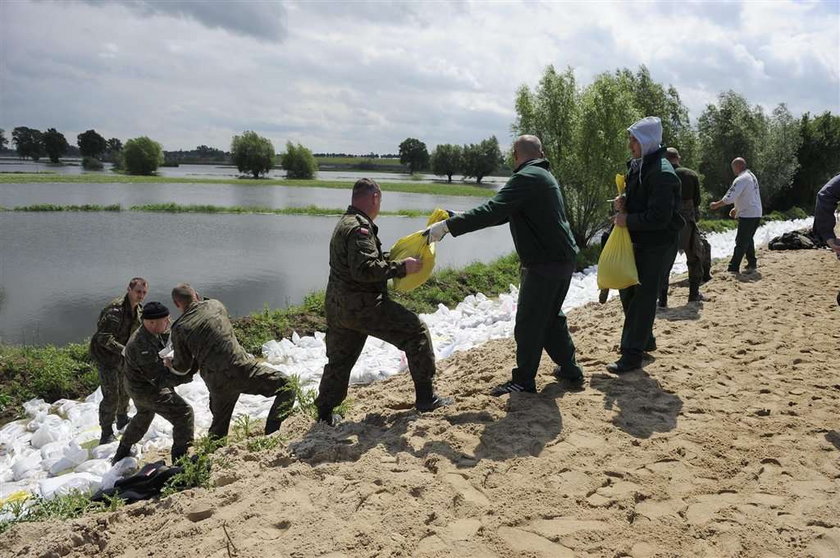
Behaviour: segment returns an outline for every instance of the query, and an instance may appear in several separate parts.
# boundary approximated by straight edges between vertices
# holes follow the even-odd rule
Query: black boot
[[[118,447],[115,454],[112,459],[111,463],[114,465],[118,462],[124,458],[129,456],[131,452],[131,446],[121,442]]]
[[[690,286],[688,301],[691,302],[702,302],[708,300],[699,292],[699,285],[694,284]]]
[[[126,414],[116,415],[116,426],[117,430],[121,430],[130,422],[131,418]]]
[[[171,461],[174,466],[178,460],[183,457],[187,455],[189,445],[177,446],[173,445],[171,449]]]
[[[661,290],[659,294],[658,301],[658,306],[661,308],[667,308],[668,302],[668,288]]]
[[[107,426],[103,426],[102,429],[101,436],[99,441],[99,445],[103,445],[111,443],[116,441],[113,431],[112,424]]]
[[[318,417],[317,421],[328,426],[333,427],[337,426],[340,421],[342,417],[340,415],[333,413],[331,409],[327,410],[319,409],[318,412]]]
[[[433,387],[431,382],[427,383],[415,383],[416,398],[415,407],[419,412],[429,412],[441,407],[451,405],[453,402],[452,398],[438,396],[434,392]]]

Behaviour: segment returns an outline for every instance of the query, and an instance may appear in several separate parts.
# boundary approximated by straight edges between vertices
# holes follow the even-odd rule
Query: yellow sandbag
[[[623,289],[639,283],[632,243],[628,228],[615,226],[612,231],[600,255],[598,265],[597,282],[599,289]],[[616,174],[616,184],[619,195],[623,193],[625,186],[625,178],[623,174]]]
[[[401,260],[409,257],[422,259],[422,267],[420,271],[406,276],[406,277],[393,279],[393,287],[400,291],[411,291],[426,282],[431,275],[435,264],[435,243],[428,243],[427,237],[423,236],[421,230],[401,238],[394,244],[390,251],[390,257],[391,261]],[[428,218],[427,227],[439,221],[447,219],[449,215],[446,210],[438,208]]]

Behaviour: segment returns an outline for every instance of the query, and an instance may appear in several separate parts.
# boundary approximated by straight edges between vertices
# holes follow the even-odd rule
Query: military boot
[[[130,422],[131,418],[126,414],[121,414],[116,416],[116,426],[117,430],[121,430]]]
[[[431,382],[427,383],[419,383],[415,384],[416,399],[415,408],[421,412],[429,412],[441,407],[451,405],[453,402],[452,398],[446,397],[442,397],[434,393],[434,390]]]
[[[174,466],[178,460],[183,457],[187,455],[189,445],[176,446],[174,444],[171,449],[171,461]]]
[[[689,291],[688,302],[701,302],[708,300],[700,293],[699,289],[699,285],[695,284],[692,284]]]
[[[131,452],[131,446],[122,442],[121,442],[118,447],[114,456],[111,461],[112,465],[114,465],[118,462],[124,458],[129,456]]]
[[[658,301],[658,306],[661,308],[667,308],[668,304],[668,288],[660,290]]]
[[[111,443],[116,441],[113,431],[112,424],[107,426],[103,426],[102,429],[101,436],[99,441],[99,445],[103,445]]]

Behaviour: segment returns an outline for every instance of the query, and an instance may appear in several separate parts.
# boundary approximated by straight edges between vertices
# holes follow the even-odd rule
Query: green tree
[[[727,191],[733,179],[730,164],[735,157],[743,157],[754,170],[758,155],[760,138],[766,137],[767,120],[760,107],[752,108],[743,96],[733,91],[728,91],[719,95],[717,104],[709,104],[698,119],[699,153],[699,172],[704,175],[704,187],[715,197],[720,197]],[[764,182],[762,176],[758,176],[760,182]]]
[[[121,141],[117,138],[111,138],[106,141],[106,152],[111,156],[115,156],[122,150],[123,146]]]
[[[295,145],[291,142],[287,140],[286,147],[286,152],[281,155],[281,166],[285,169],[287,178],[300,179],[310,179],[314,178],[318,168],[317,163],[311,151],[299,143]]]
[[[8,138],[6,138],[4,129],[0,128],[0,151],[1,151],[5,150],[6,146],[8,143]]]
[[[399,149],[400,163],[408,165],[410,173],[413,174],[420,170],[428,167],[429,163],[429,155],[425,143],[415,138],[408,138],[399,144]]]
[[[797,155],[802,139],[798,123],[784,104],[780,104],[773,111],[771,115],[766,121],[765,135],[759,139],[758,155],[754,165],[755,171],[760,183],[762,199],[767,210],[786,209],[793,205],[792,196],[793,181],[799,166]]]
[[[16,151],[19,157],[26,159],[31,158],[37,162],[44,153],[44,148],[42,138],[42,134],[39,130],[21,126],[13,129],[12,134],[12,141],[15,145]]]
[[[50,128],[43,134],[42,139],[45,151],[52,163],[57,163],[60,161],[60,157],[65,154],[69,146],[65,136],[54,128]]]
[[[97,133],[95,130],[91,129],[82,133],[77,136],[77,143],[80,153],[83,157],[101,158],[101,155],[107,150],[107,143],[104,137]]]
[[[122,163],[126,171],[131,174],[145,175],[149,175],[154,173],[160,165],[164,163],[164,158],[162,146],[158,143],[145,136],[140,137],[127,140],[122,150]]]
[[[240,172],[248,172],[255,178],[270,171],[274,167],[275,153],[273,145],[269,139],[260,136],[253,131],[246,131],[240,136],[234,136],[231,146],[232,159]]]
[[[496,136],[491,136],[490,138],[483,140],[478,144],[471,144],[463,148],[463,171],[464,177],[475,177],[478,184],[480,184],[482,179],[498,168],[502,163],[502,156]]]
[[[813,116],[809,113],[804,114],[799,121],[799,130],[802,142],[797,152],[797,158],[799,167],[793,181],[792,194],[789,201],[794,205],[810,210],[814,208],[816,195],[820,188],[832,177],[840,171],[840,116],[831,114],[828,110],[819,116]]]
[[[460,172],[463,166],[463,150],[461,146],[450,144],[442,144],[437,146],[432,153],[430,160],[432,172],[436,175],[441,176],[447,176],[448,182],[452,183],[452,175]]]

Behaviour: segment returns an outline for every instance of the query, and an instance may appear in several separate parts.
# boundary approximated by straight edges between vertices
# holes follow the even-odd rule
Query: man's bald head
[[[533,135],[522,135],[515,140],[513,146],[514,152],[514,156],[517,166],[530,160],[544,157],[542,146],[540,139]]]
[[[669,162],[679,164],[680,160],[680,155],[677,149],[672,147],[668,147],[665,154],[666,158]]]
[[[731,163],[731,167],[734,174],[738,175],[747,169],[747,164],[745,160],[740,157],[736,157]]]

